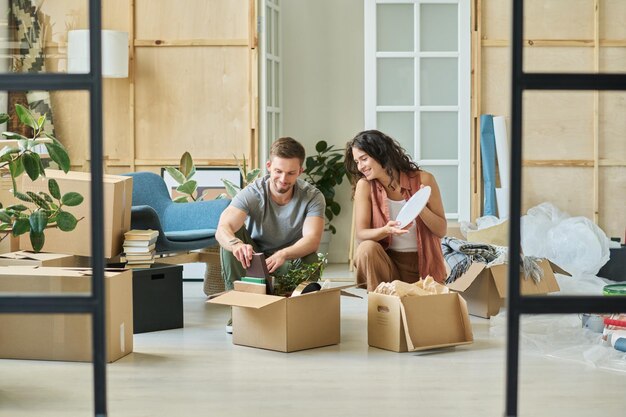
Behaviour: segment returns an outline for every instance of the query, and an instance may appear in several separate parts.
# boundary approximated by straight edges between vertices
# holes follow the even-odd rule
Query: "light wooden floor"
[[[239,416],[384,416],[502,416],[504,409],[505,342],[500,332],[494,332],[489,320],[472,318],[475,341],[472,345],[432,352],[400,354],[367,347],[366,299],[342,297],[342,336],[340,345],[287,354],[231,345],[231,338],[223,329],[229,313],[226,307],[205,304],[201,283],[185,282],[185,328],[135,335],[133,353],[108,366],[108,395],[109,415],[118,417]],[[519,416],[626,416],[626,374],[589,368],[580,363],[548,358],[538,354],[523,353],[521,357]],[[36,361],[0,360],[0,416],[93,416],[91,364]],[[339,277],[341,269],[330,268],[327,276]],[[364,290],[352,290],[358,294],[366,297]]]

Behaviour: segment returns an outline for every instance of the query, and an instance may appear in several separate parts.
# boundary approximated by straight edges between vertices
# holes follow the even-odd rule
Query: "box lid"
[[[508,273],[508,264],[503,264],[501,265],[497,265],[491,268],[490,267],[492,277],[496,287],[499,297],[504,299],[507,295]]]
[[[209,303],[233,306],[244,307],[259,309],[286,299],[285,297],[236,291],[230,291],[207,301]]]
[[[486,263],[474,262],[470,266],[466,272],[456,279],[453,283],[447,284],[450,289],[461,292],[467,290],[474,281],[486,267]]]
[[[66,257],[72,257],[73,255],[54,253],[45,253],[41,252],[37,253],[30,251],[16,251],[18,252],[13,252],[1,254],[0,255],[1,258],[17,260],[29,260],[46,261]]]

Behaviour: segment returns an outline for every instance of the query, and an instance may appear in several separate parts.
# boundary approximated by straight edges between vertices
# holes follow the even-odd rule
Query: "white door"
[[[260,60],[261,67],[259,84],[261,88],[260,95],[260,148],[259,153],[260,157],[259,166],[263,166],[268,157],[269,149],[273,141],[281,136],[282,128],[282,72],[280,38],[281,40],[280,9],[280,0],[264,0],[259,2]]]
[[[365,0],[365,124],[367,129],[378,129],[396,138],[423,169],[433,173],[441,189],[446,216],[450,220],[469,220],[470,210],[470,8],[469,0]]]

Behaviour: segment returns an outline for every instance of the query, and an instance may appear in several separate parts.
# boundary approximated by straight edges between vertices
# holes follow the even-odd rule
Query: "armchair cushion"
[[[169,240],[174,241],[183,242],[203,239],[214,238],[217,229],[193,229],[195,230],[173,231],[165,232],[165,235]]]

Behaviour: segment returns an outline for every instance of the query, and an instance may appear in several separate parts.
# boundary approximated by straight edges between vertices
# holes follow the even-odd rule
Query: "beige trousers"
[[[355,260],[357,284],[367,284],[367,290],[372,291],[382,282],[390,282],[394,280],[400,280],[409,283],[417,282],[420,278],[418,266],[418,252],[398,252],[390,250],[385,250],[380,243],[371,240],[367,240],[360,243],[356,251]]]

